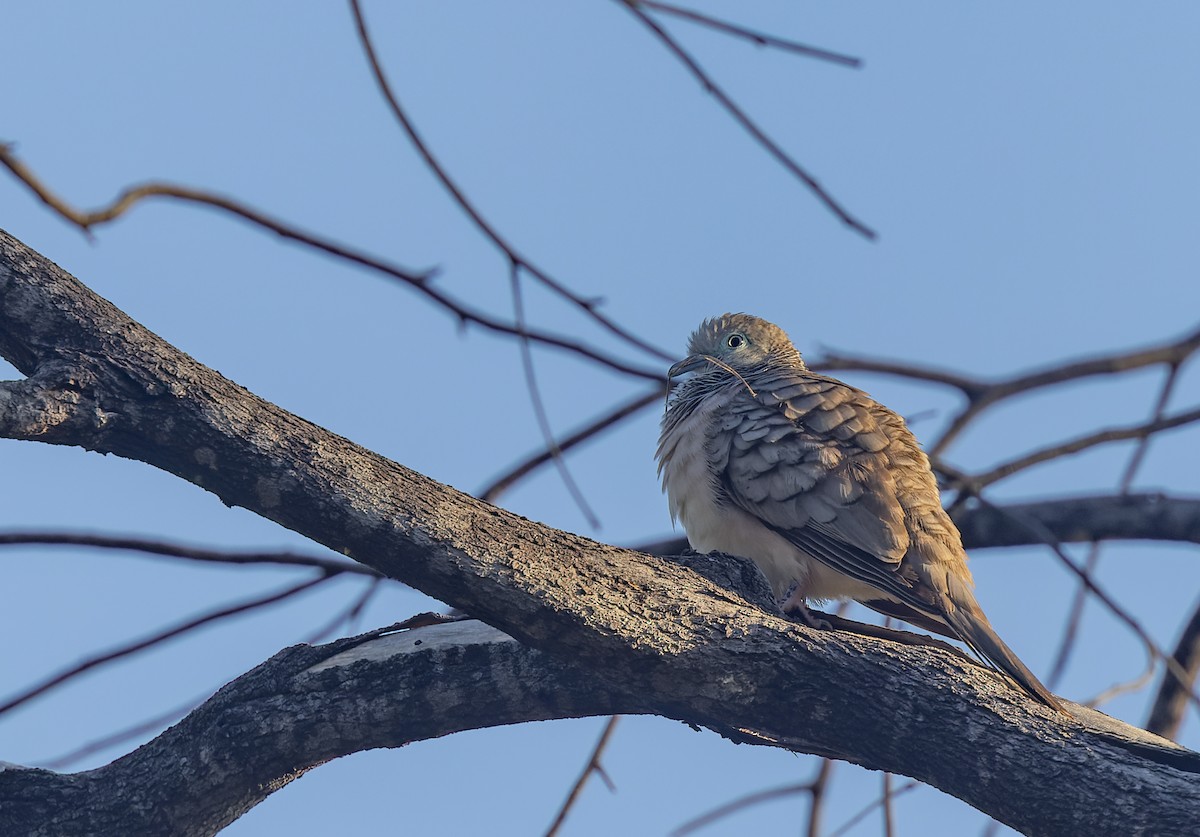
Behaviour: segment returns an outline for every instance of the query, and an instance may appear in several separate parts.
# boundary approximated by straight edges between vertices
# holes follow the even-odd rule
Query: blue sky
[[[997,376],[1097,352],[1160,342],[1194,328],[1200,316],[1198,256],[1200,8],[1187,2],[1058,4],[714,3],[700,7],[750,26],[864,58],[858,71],[755,48],[678,22],[665,23],[765,128],[881,237],[871,243],[844,228],[742,132],[618,3],[366,3],[366,13],[393,84],[426,138],[478,206],[525,254],[636,333],[677,354],[702,317],[742,309],[779,322],[811,359],[830,349]],[[217,190],[294,223],[415,267],[440,267],[439,286],[501,316],[512,310],[505,261],[476,234],[415,156],[378,97],[343,4],[216,2],[194,7],[132,1],[114,6],[28,3],[7,7],[0,137],[71,203],[98,206],[128,184],[155,178]],[[146,202],[87,242],[7,177],[0,179],[0,224],[188,353],[265,398],[426,474],[471,493],[540,444],[514,344],[467,329],[408,290],[260,233],[209,210]],[[229,829],[228,834],[391,834],[401,827],[529,835],[546,827],[604,723],[597,719],[476,732],[328,764],[273,796]],[[6,552],[0,615],[6,694],[82,657],[201,611],[287,583],[280,572],[184,567],[144,558],[64,551]],[[206,693],[324,625],[359,589],[340,580],[330,589],[87,676],[0,721],[0,760],[34,763]],[[318,547],[151,467],[81,451],[5,441],[0,447],[0,527],[122,532],[234,547]],[[740,793],[806,780],[811,760],[728,743],[662,719],[625,719],[605,760],[619,793],[589,787],[565,834],[662,833]],[[572,455],[570,467],[603,525],[595,532],[549,470],[502,498],[508,508],[551,525],[627,545],[670,533],[652,462],[658,419],[654,410]],[[1019,401],[991,412],[947,453],[951,464],[977,470],[1044,443],[1149,416],[1160,374],[1144,372]],[[1037,672],[1049,666],[1073,586],[1047,550],[981,551],[972,558],[981,600],[1000,633]],[[1195,605],[1200,579],[1195,548],[1137,544],[1105,547],[1099,578],[1165,647]],[[642,390],[637,383],[542,350],[535,358],[552,425],[563,432]],[[1081,700],[1142,670],[1137,641],[1095,606],[1061,694]],[[994,500],[1112,491],[1131,448],[1116,445],[1026,473],[996,487]],[[1197,429],[1162,437],[1139,472],[1138,488],[1196,494]],[[960,834],[984,821],[959,802],[925,788],[897,802],[901,834]],[[913,429],[930,439],[957,403],[951,394],[878,376],[845,376],[905,415],[937,410]],[[530,320],[640,361],[557,299],[527,284]],[[799,829],[804,805],[797,798],[755,808],[703,834]],[[878,794],[880,775],[839,765],[827,824],[834,825]],[[433,604],[399,588],[374,599],[360,627],[388,624]],[[1200,401],[1200,372],[1186,369],[1171,406],[1178,411]],[[1145,720],[1145,691],[1105,707],[1135,724]],[[1183,741],[1200,747],[1194,716]],[[870,817],[854,834],[878,833]]]

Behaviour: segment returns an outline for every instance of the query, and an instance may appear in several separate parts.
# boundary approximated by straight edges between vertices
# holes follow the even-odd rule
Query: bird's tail
[[[1060,712],[1065,711],[1058,700],[1021,661],[996,633],[973,598],[968,602],[957,602],[949,607],[943,617],[958,636],[974,651],[1013,680],[1032,698]]]
[[[861,603],[881,613],[945,636],[965,642],[974,652],[993,668],[1006,675],[1031,697],[1057,710],[1063,711],[1061,704],[998,636],[972,596],[963,596],[961,590],[957,603],[944,606],[944,611],[936,614],[890,599],[864,600]]]

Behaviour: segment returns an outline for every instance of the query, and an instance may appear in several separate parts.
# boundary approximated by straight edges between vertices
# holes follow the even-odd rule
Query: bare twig
[[[1126,624],[1153,657],[1163,662],[1168,670],[1183,682],[1187,681],[1186,671],[1172,658],[1167,656],[1158,646],[1137,620],[1132,617],[1107,591],[1102,588],[1067,555],[1061,544],[1053,534],[1032,517],[1020,516],[1009,509],[1005,511],[1017,524],[1028,528],[1034,534],[1038,535],[1060,560],[1060,562],[1086,586],[1091,594],[1101,601],[1118,620]],[[1190,691],[1186,697],[1200,708],[1200,697]],[[991,506],[989,500],[979,497],[981,503]]]
[[[507,257],[510,262],[524,270],[558,295],[574,304],[605,329],[630,344],[660,359],[671,360],[671,355],[639,338],[597,311],[598,300],[579,296],[522,255],[478,210],[432,152],[399,102],[384,72],[371,38],[358,0],[350,0],[350,6],[362,47],[378,86],[395,118],[429,169],[441,183],[452,198],[486,238]]]
[[[91,534],[55,532],[18,531],[14,532],[0,532],[0,547],[37,545],[86,547],[111,550],[136,552],[203,562],[235,565],[266,564],[314,568],[329,572],[357,574],[379,579],[384,578],[377,570],[357,562],[307,555],[285,551],[275,552],[251,551],[224,551],[193,547],[149,539]]]
[[[816,775],[811,783],[811,795],[807,831],[808,837],[819,837],[827,786],[831,778],[835,762],[831,759],[826,757],[822,759]],[[844,606],[838,610],[844,610]]]
[[[963,393],[968,402],[929,450],[932,457],[938,457],[972,420],[986,409],[1003,400],[1053,385],[1089,377],[1127,372],[1159,364],[1178,366],[1200,349],[1200,328],[1176,340],[1147,348],[1107,354],[1092,358],[1065,363],[995,381],[983,381],[940,369],[879,359],[828,353],[812,367],[819,371],[856,370],[874,372],[949,386]]]
[[[63,218],[87,232],[94,226],[114,220],[140,201],[150,198],[168,198],[219,209],[288,239],[404,283],[464,323],[472,323],[487,330],[515,337],[519,335],[517,327],[470,307],[434,286],[431,272],[414,272],[284,223],[226,197],[195,189],[163,183],[149,183],[126,189],[108,206],[89,212],[77,210],[51,192],[15,155],[9,145],[0,143],[0,161],[39,198]],[[571,340],[541,331],[526,330],[527,339],[572,353],[624,374],[658,382],[666,379],[661,372],[637,367]]]
[[[0,143],[0,162],[44,203],[61,217],[77,226],[84,232],[90,234],[93,227],[114,221],[138,203],[149,198],[165,198],[198,204],[222,210],[279,235],[330,255],[377,271],[416,288],[424,288],[434,275],[434,271],[415,271],[387,263],[363,253],[291,226],[227,197],[202,190],[165,183],[152,182],[125,189],[107,206],[90,211],[76,209],[49,189],[16,155],[11,144]]]
[[[828,836],[830,837],[841,837],[875,810],[884,804],[884,799],[882,796],[863,808]],[[914,781],[909,781],[893,790],[891,796],[893,800],[919,787],[921,783]]]
[[[1150,348],[1110,354],[1060,365],[1021,375],[989,385],[974,397],[968,395],[969,403],[954,419],[930,449],[930,456],[939,456],[946,448],[977,415],[987,408],[1007,398],[1056,384],[1088,377],[1126,372],[1158,364],[1179,365],[1200,348],[1200,330],[1196,330],[1178,340]]]
[[[894,793],[892,774],[886,772],[882,773],[882,803],[883,831],[884,837],[895,837],[895,827],[893,807]]]
[[[326,572],[312,579],[266,596],[248,600],[207,613],[145,638],[89,658],[78,664],[60,672],[0,705],[0,714],[7,712],[37,697],[79,675],[98,666],[133,654],[191,631],[208,623],[270,605],[294,596],[333,578],[337,572]]]
[[[1056,688],[1064,675],[1076,642],[1087,600],[1088,589],[1083,585],[1078,585],[1064,625],[1062,636],[1049,674],[1046,679],[1047,686],[1052,690]],[[1084,564],[1083,571],[1089,578],[1096,572],[1101,548],[1101,541],[1094,541],[1090,546]],[[1148,658],[1150,671],[1153,671],[1154,658]]]
[[[807,186],[822,204],[847,226],[870,240],[877,238],[876,232],[848,212],[820,183],[773,140],[763,130],[715,81],[685,49],[633,0],[616,0],[651,31],[667,50],[683,64],[707,92],[714,96],[727,113],[752,136],[754,140],[772,156],[788,171]]]
[[[601,777],[611,791],[615,789],[600,763],[600,759],[609,742],[620,716],[614,715],[607,722],[583,770],[571,789],[546,833],[546,837],[553,837],[557,834],[567,815],[577,799],[590,776],[595,773]]]
[[[637,5],[664,14],[674,16],[723,33],[752,42],[759,46],[769,47],[855,68],[860,67],[862,63],[860,59],[820,48],[814,47],[766,33],[756,31],[692,10],[655,0],[630,0]]]
[[[351,630],[367,604],[380,587],[384,577],[373,579],[348,607],[340,611],[324,626],[308,636],[303,641],[307,644],[317,644],[330,636],[344,624]]]
[[[826,350],[819,361],[810,364],[810,368],[821,373],[841,371],[858,371],[881,374],[943,385],[957,389],[969,399],[978,398],[993,385],[946,370],[914,364],[840,354]]]
[[[622,404],[559,441],[554,442],[558,452],[564,453],[614,427],[648,407],[661,401],[664,389],[656,389]],[[543,449],[520,463],[482,489],[477,496],[486,501],[494,503],[500,496],[517,482],[553,459],[554,455],[550,449]]]
[[[518,340],[524,376],[530,400],[540,432],[561,479],[568,492],[590,526],[594,529],[599,529],[600,523],[566,465],[561,449],[557,446],[537,381],[530,342],[522,336],[526,325],[518,262],[514,261],[510,263],[510,281],[515,320],[522,335]]]
[[[1032,466],[1077,453],[1099,445],[1134,439],[1143,440],[1156,433],[1200,421],[1200,407],[1180,414],[1127,427],[1109,429],[1085,435],[1069,441],[1039,449],[1001,464],[981,474],[968,476],[969,481],[975,491],[1013,475]]]
[[[686,822],[671,832],[672,837],[684,837],[718,820],[733,814],[745,808],[790,796],[811,793],[812,781],[799,784],[792,784],[751,793],[720,806],[700,816]]]
[[[823,758],[815,778],[807,782],[787,785],[755,792],[740,797],[709,811],[682,824],[671,832],[672,837],[683,837],[710,825],[719,820],[760,804],[798,795],[814,795],[828,778],[831,760]]]
[[[1087,700],[1081,701],[1082,705],[1092,708],[1098,707],[1122,694],[1139,691],[1147,685],[1153,678],[1156,668],[1156,660],[1151,654],[1147,653],[1143,670],[1138,675],[1125,681],[1116,683],[1103,690]]]
[[[96,753],[141,737],[149,733],[159,730],[184,717],[211,696],[211,690],[158,715],[98,738],[62,755],[42,762],[39,766],[47,770],[60,770],[78,762]]]

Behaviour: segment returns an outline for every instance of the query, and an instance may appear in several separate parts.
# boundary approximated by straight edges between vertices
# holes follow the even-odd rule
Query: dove
[[[901,417],[860,390],[809,369],[785,332],[774,324],[747,314],[727,314],[704,321],[689,339],[688,356],[668,370],[672,382],[656,456],[672,519],[682,523],[692,548],[703,553],[718,551],[754,560],[786,610],[821,628],[806,608],[806,600],[854,600],[878,612],[960,640],[1036,700],[1062,712],[1062,705],[997,635],[977,601],[960,534],[943,506],[929,459]]]

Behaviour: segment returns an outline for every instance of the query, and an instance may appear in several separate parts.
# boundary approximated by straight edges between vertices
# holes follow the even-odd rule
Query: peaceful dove
[[[1060,711],[1062,706],[996,634],[974,596],[972,578],[958,530],[942,506],[930,462],[901,417],[849,384],[810,371],[785,333],[775,325],[747,314],[728,314],[704,321],[689,339],[689,356],[669,369],[669,379],[694,373],[674,388],[667,406],[656,456],[672,516],[683,524],[692,547],[701,552],[719,551],[751,559],[760,567],[787,611],[797,612],[813,625],[804,600],[854,600],[882,613],[961,640],[1039,701]]]

